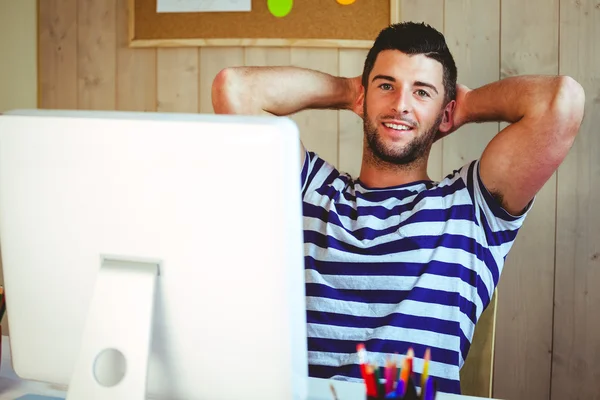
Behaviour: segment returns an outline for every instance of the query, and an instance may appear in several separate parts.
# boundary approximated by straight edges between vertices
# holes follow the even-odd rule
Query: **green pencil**
[[[1,322],[4,316],[6,309],[5,297],[4,293],[3,286],[0,286],[0,322]]]
[[[374,365],[375,378],[376,384],[376,388],[378,395],[378,397],[384,396],[384,387],[382,382],[381,381],[381,374],[380,367],[376,365]]]

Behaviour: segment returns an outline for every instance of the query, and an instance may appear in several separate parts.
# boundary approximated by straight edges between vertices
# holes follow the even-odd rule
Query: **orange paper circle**
[[[355,0],[337,0],[338,3],[342,5],[349,5],[355,2]]]

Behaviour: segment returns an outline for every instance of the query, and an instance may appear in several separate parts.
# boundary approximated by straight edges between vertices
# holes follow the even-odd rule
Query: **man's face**
[[[379,53],[370,75],[364,102],[364,128],[368,146],[375,157],[387,162],[400,165],[405,165],[427,156],[441,123],[446,123],[444,104],[443,69],[440,63],[423,55],[409,56],[397,50],[387,50]]]

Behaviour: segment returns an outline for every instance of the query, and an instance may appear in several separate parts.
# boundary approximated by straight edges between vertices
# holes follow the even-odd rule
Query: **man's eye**
[[[386,83],[382,84],[381,83],[380,88],[381,88],[385,90],[389,90],[393,88],[392,87],[390,84]]]
[[[429,93],[424,90],[421,89],[417,91],[417,94],[422,97],[429,97]]]

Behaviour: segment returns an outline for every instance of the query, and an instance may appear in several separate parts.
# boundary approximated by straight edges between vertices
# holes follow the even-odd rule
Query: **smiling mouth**
[[[412,127],[405,125],[401,124],[387,123],[383,122],[385,123],[381,123],[386,127],[397,131],[409,131],[413,129]]]

